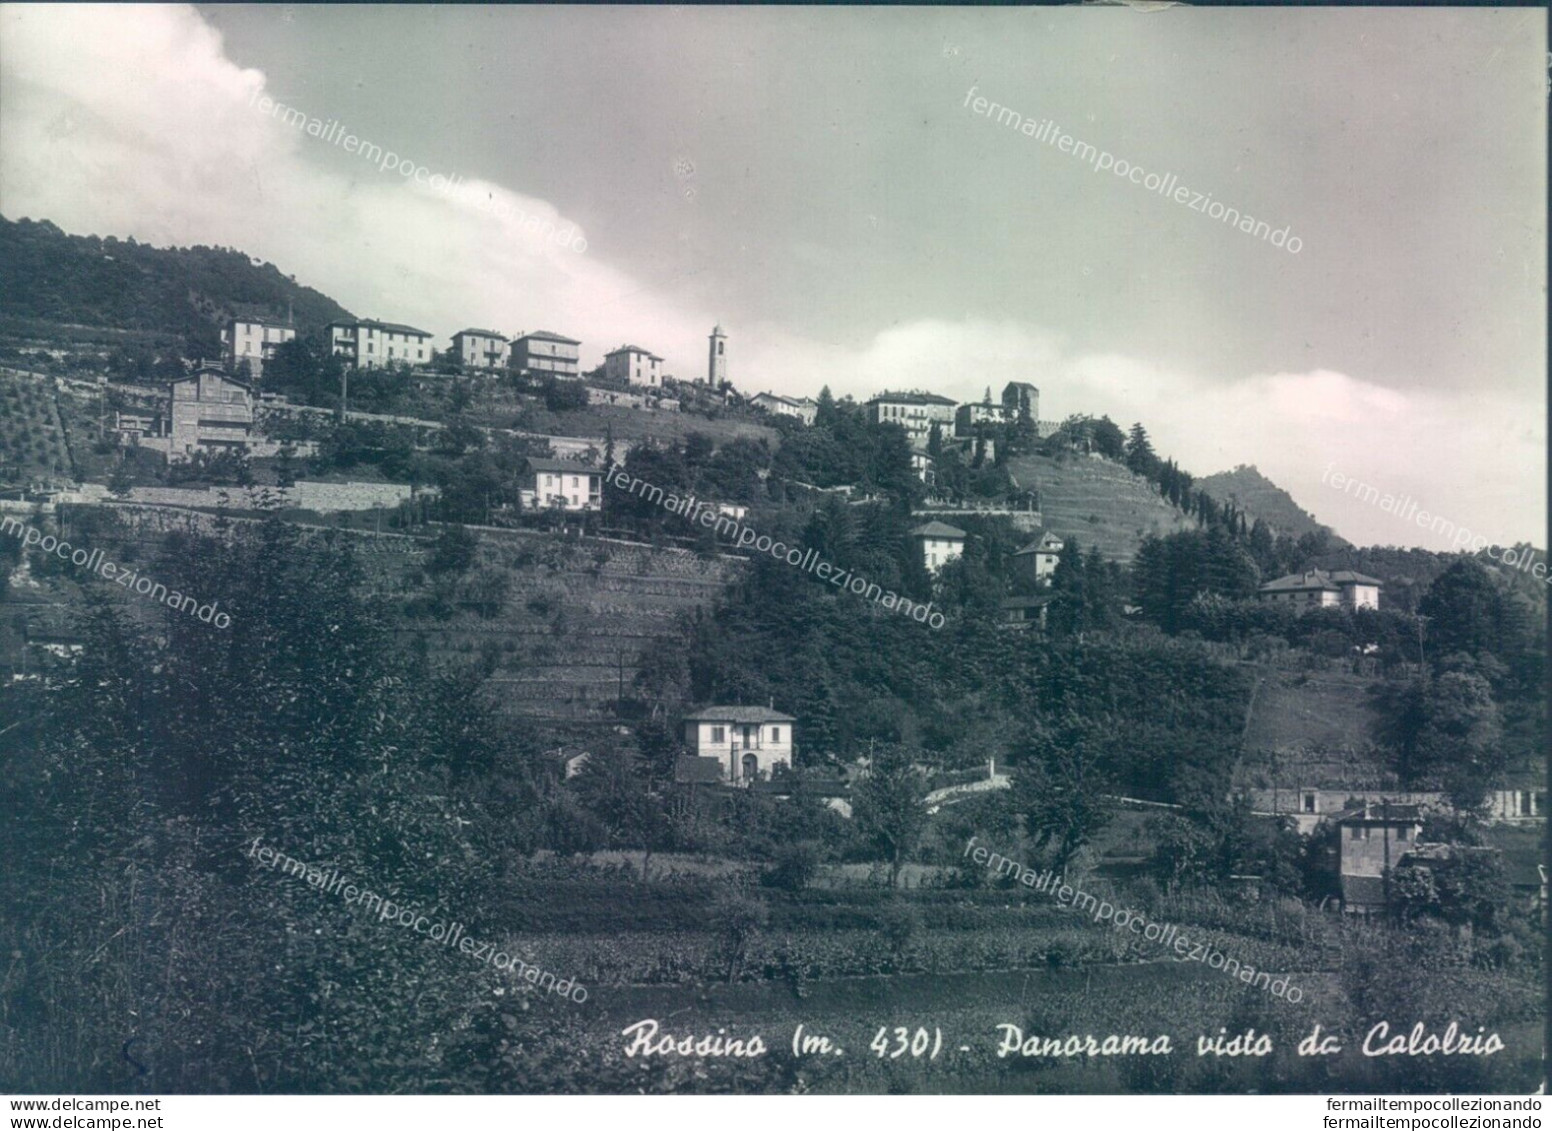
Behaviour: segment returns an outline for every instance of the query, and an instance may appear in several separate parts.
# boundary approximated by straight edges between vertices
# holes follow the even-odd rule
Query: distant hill
[[[188,357],[215,353],[220,324],[233,313],[262,313],[284,319],[289,306],[298,329],[304,332],[352,315],[327,296],[282,274],[274,264],[259,264],[237,249],[204,247],[162,249],[115,237],[71,236],[49,221],[10,221],[0,215],[0,319],[11,332],[38,334],[41,324],[111,328],[182,337]]]
[[[1322,524],[1300,507],[1288,493],[1268,479],[1253,465],[1241,465],[1228,472],[1221,472],[1198,480],[1195,485],[1219,502],[1231,502],[1254,518],[1261,518],[1278,533],[1284,533],[1296,539],[1307,533],[1325,532],[1334,543],[1343,546],[1350,545],[1330,528]]]
[[[1044,527],[1060,535],[1076,538],[1084,550],[1097,546],[1104,556],[1129,565],[1143,539],[1150,534],[1162,536],[1196,527],[1197,523],[1162,497],[1151,483],[1111,460],[1073,455],[1058,459],[1034,454],[1011,458],[1005,466],[1020,488],[1039,490]]]

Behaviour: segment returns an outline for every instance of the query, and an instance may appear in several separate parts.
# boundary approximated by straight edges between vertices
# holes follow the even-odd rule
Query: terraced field
[[[1085,549],[1097,545],[1105,557],[1128,565],[1147,534],[1165,535],[1194,527],[1196,523],[1158,495],[1151,485],[1121,465],[1102,459],[1075,457],[1061,461],[1032,454],[1009,461],[1008,470],[1022,488],[1039,488],[1045,527],[1063,536],[1076,537]]]
[[[0,483],[22,483],[41,478],[67,478],[73,475],[70,452],[55,401],[53,382],[0,371]]]

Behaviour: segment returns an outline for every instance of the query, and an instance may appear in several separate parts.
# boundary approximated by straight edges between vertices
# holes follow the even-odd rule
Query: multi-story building
[[[908,393],[881,393],[867,402],[872,420],[876,423],[892,423],[903,427],[911,441],[925,443],[930,436],[933,424],[937,422],[945,433],[952,427],[958,402],[935,394],[912,392]]]
[[[254,389],[248,383],[232,378],[216,366],[203,366],[188,376],[170,382],[169,399],[168,459],[174,461],[186,459],[197,451],[218,452],[224,450],[245,451],[251,436],[254,419]]]
[[[958,406],[955,416],[955,435],[959,437],[968,437],[975,433],[977,425],[985,424],[996,425],[1008,423],[1011,418],[1008,410],[1005,405],[990,403],[973,403]]]
[[[510,355],[510,345],[506,338],[497,332],[472,328],[462,330],[452,336],[453,357],[463,366],[469,368],[506,369]]]
[[[403,324],[387,323],[369,319],[329,323],[327,332],[332,352],[358,368],[379,368],[397,364],[420,365],[430,361],[433,350],[431,333]]]
[[[519,494],[523,506],[527,509],[553,508],[575,512],[598,511],[602,509],[602,469],[570,461],[529,458]]]
[[[1289,604],[1301,611],[1313,608],[1342,606],[1352,610],[1363,608],[1378,608],[1382,581],[1350,570],[1334,571],[1310,570],[1299,574],[1287,575],[1260,586],[1258,593],[1260,599],[1272,602]]]
[[[746,786],[756,781],[769,780],[779,766],[791,766],[793,758],[793,731],[794,717],[771,709],[745,706],[710,706],[685,717],[685,742],[695,757],[716,759],[727,783]]]
[[[272,358],[276,348],[283,343],[296,339],[295,326],[273,320],[250,317],[232,318],[221,334],[225,361],[235,370],[241,362],[247,361],[255,380],[261,379],[264,363]]]
[[[605,355],[604,376],[609,379],[626,382],[631,385],[658,388],[662,386],[662,374],[660,368],[662,358],[638,346],[626,344]]]
[[[918,543],[924,565],[929,572],[935,574],[949,561],[962,555],[967,535],[966,531],[935,520],[911,530],[909,535]]]
[[[1388,901],[1389,875],[1401,861],[1402,857],[1416,848],[1423,826],[1420,806],[1361,801],[1335,819],[1339,829],[1339,873],[1344,910],[1362,912],[1383,909]]]
[[[576,379],[580,373],[580,341],[542,330],[520,335],[511,342],[510,365],[518,373],[529,375],[543,375]]]
[[[808,397],[793,398],[767,392],[761,392],[750,399],[751,404],[772,414],[788,416],[800,419],[807,425],[812,425],[817,415],[818,402]]]

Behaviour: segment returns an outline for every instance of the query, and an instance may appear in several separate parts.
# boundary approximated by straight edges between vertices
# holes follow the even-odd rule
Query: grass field
[[[1379,784],[1384,769],[1368,755],[1368,739],[1376,717],[1367,702],[1367,689],[1375,680],[1335,670],[1301,673],[1272,670],[1261,672],[1264,677],[1256,694],[1244,743],[1244,755],[1236,778],[1235,787],[1270,786],[1274,773],[1279,782],[1310,786]]]

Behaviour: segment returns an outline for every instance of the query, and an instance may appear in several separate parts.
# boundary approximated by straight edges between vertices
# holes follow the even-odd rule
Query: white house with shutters
[[[959,557],[963,552],[967,535],[966,531],[939,521],[933,521],[911,530],[910,535],[918,545],[925,568],[934,575],[949,561]]]
[[[791,766],[793,762],[793,731],[794,717],[768,708],[744,706],[710,706],[684,717],[685,743],[697,757],[716,759],[721,767],[724,781],[730,784],[746,786],[755,781],[770,779],[778,766]]]

